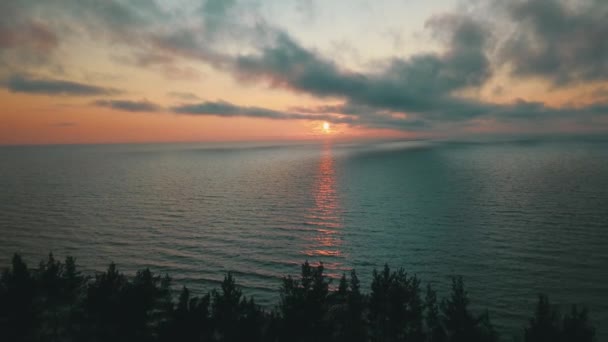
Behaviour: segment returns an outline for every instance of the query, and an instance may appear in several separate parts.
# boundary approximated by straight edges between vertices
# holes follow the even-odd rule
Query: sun
[[[330,124],[327,122],[323,122],[322,126],[323,132],[328,133],[330,132]]]

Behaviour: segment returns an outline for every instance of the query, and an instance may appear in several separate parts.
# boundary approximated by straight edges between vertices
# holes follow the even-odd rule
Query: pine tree
[[[559,313],[556,308],[551,305],[547,296],[541,294],[536,307],[535,316],[529,320],[529,325],[525,330],[524,338],[525,342],[550,342],[559,341],[560,331],[560,320]]]
[[[571,309],[570,313],[564,316],[562,326],[562,342],[593,342],[595,335],[595,331],[588,321],[588,313],[586,309],[578,310],[575,304]]]
[[[427,342],[442,342],[446,340],[445,332],[441,324],[440,320],[439,311],[439,307],[437,301],[437,296],[436,291],[432,289],[431,284],[428,284],[426,293],[425,302],[426,315],[425,316],[425,323],[427,335]]]
[[[487,313],[476,317],[468,310],[469,300],[466,290],[465,291],[462,277],[456,277],[452,279],[452,291],[450,297],[442,302],[442,317],[443,325],[446,330],[447,340],[451,342],[489,342],[497,340],[497,336],[487,314]]]

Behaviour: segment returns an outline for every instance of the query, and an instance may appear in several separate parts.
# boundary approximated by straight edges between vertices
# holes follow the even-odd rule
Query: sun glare
[[[325,133],[329,133],[330,131],[330,124],[328,122],[324,122],[322,126],[322,128]]]

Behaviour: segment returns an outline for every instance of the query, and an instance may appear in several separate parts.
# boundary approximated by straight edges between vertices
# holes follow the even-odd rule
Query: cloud
[[[324,57],[314,50],[303,47],[286,32],[272,27],[263,21],[247,31],[256,33],[255,47],[251,52],[236,54],[219,50],[205,40],[206,34],[196,29],[177,28],[173,33],[157,35],[152,39],[156,47],[165,54],[202,61],[220,70],[228,72],[240,80],[250,82],[262,82],[274,87],[283,88],[324,98],[338,98],[352,106],[366,107],[364,111],[358,111],[356,115],[373,116],[384,111],[394,111],[407,114],[417,122],[437,120],[442,118],[446,120],[463,120],[483,114],[485,107],[472,100],[463,99],[453,94],[458,91],[481,86],[493,74],[485,52],[488,38],[486,28],[477,21],[462,15],[434,16],[427,24],[437,38],[446,44],[445,51],[438,53],[421,53],[408,58],[393,58],[384,62],[382,67],[369,72],[360,72],[344,69],[335,62]],[[229,8],[220,7],[210,12],[215,16],[224,15],[233,8],[234,4],[229,4]],[[227,30],[238,30],[243,28],[226,19],[221,28]],[[404,120],[402,127],[409,127],[412,121]],[[369,120],[360,117],[359,123],[378,119]],[[396,119],[381,121],[399,123]]]
[[[4,85],[9,91],[17,93],[24,93],[44,95],[86,96],[107,95],[111,95],[121,93],[118,89],[108,88],[70,81],[46,78],[37,78],[19,74],[14,74],[8,78]]]
[[[59,38],[53,27],[35,17],[33,18],[23,14],[20,8],[22,4],[16,1],[2,1],[0,4],[0,25],[0,68],[3,67],[9,70],[15,70],[16,67],[21,66],[40,65],[48,62],[51,58],[59,45]]]
[[[57,0],[69,6],[67,12],[75,18],[80,15],[78,22],[92,31],[103,23],[104,30],[111,30],[110,39],[126,42],[132,47],[136,64],[147,68],[157,65],[172,66],[177,56],[203,61],[219,69],[233,73],[237,78],[252,81],[264,81],[273,86],[286,88],[320,97],[333,97],[342,99],[349,103],[381,109],[423,113],[436,111],[443,106],[466,109],[468,102],[452,96],[451,92],[469,87],[478,86],[491,75],[483,49],[486,38],[482,27],[475,21],[463,16],[446,16],[433,18],[427,25],[434,31],[445,31],[440,36],[446,40],[448,47],[444,53],[420,54],[408,59],[391,59],[386,62],[384,69],[368,73],[360,73],[342,69],[338,64],[325,58],[315,51],[302,47],[288,34],[256,19],[255,24],[247,26],[247,20],[237,20],[234,14],[241,14],[246,6],[234,0],[230,1],[205,0],[199,11],[203,25],[179,25],[169,30],[147,31],[150,19],[158,18],[159,8],[146,2],[129,4],[111,0],[107,1],[91,0],[80,2],[73,0]],[[239,54],[228,53],[214,44],[213,36],[227,33],[237,43],[255,43],[251,53]],[[161,68],[165,74],[180,78],[192,77],[194,69]],[[82,20],[92,14],[83,10],[92,6],[99,6],[99,12],[89,20]]]
[[[238,2],[235,0],[205,0],[201,7],[200,12],[204,19],[204,26],[207,31],[212,34],[217,32],[224,24],[228,20],[230,19],[229,14]]]
[[[97,38],[102,38],[117,42],[140,45],[144,43],[143,38],[151,27],[172,17],[170,13],[162,10],[155,1],[141,0],[124,1],[116,0],[56,0],[52,1],[26,1],[30,7],[23,11],[43,11],[47,17],[51,16],[68,22],[76,28],[81,29]]]
[[[608,87],[601,87],[596,89],[591,92],[591,98],[595,100],[604,101],[608,101]]]
[[[9,49],[19,47],[26,47],[32,51],[37,51],[41,53],[48,53],[58,45],[58,38],[54,32],[46,25],[40,22],[30,21],[32,22],[21,23],[11,27],[4,27],[0,26],[0,49]]]
[[[200,97],[195,94],[190,92],[185,92],[173,91],[167,93],[167,96],[184,100],[200,100]]]
[[[63,41],[70,41],[77,36],[88,35],[87,40],[121,43],[141,50],[148,44],[146,37],[153,26],[172,18],[171,14],[160,9],[155,1],[139,0],[128,1],[112,0],[61,0],[45,1],[23,0],[0,1],[0,63],[0,67],[5,67],[10,70],[25,72],[30,65],[45,66],[49,69],[59,70],[62,66],[56,51]]]
[[[293,108],[293,111],[279,111],[260,107],[240,106],[224,101],[209,101],[193,104],[184,104],[170,108],[177,114],[217,116],[224,117],[243,117],[260,118],[276,120],[308,120],[327,121],[336,124],[347,124],[353,126],[359,126],[381,128],[422,129],[428,125],[422,121],[415,119],[396,119],[391,113],[385,112],[375,112],[372,110],[367,111],[365,115],[351,115],[355,113],[361,114],[364,109],[358,108],[350,107],[351,114],[344,113],[347,111],[342,105],[310,108]]]
[[[85,33],[97,41],[125,46],[126,57],[121,62],[163,74],[168,78],[199,80],[200,72],[184,62],[202,62],[241,81],[283,89],[340,103],[336,105],[310,108],[293,108],[283,111],[253,106],[240,106],[222,101],[178,105],[170,109],[176,113],[193,115],[242,116],[276,119],[317,119],[368,127],[384,127],[406,130],[426,130],[442,124],[467,125],[482,117],[505,121],[546,120],[569,117],[583,120],[606,114],[602,103],[585,107],[554,108],[538,102],[517,101],[510,104],[484,103],[476,94],[488,83],[497,68],[509,65],[517,82],[522,77],[540,77],[560,86],[571,86],[586,81],[608,81],[608,25],[604,19],[608,14],[608,2],[600,0],[577,1],[557,0],[519,0],[492,6],[493,10],[504,9],[513,31],[503,30],[504,23],[484,22],[481,17],[462,12],[432,16],[424,25],[439,44],[436,51],[377,61],[366,69],[350,70],[333,57],[324,55],[313,47],[304,46],[290,33],[273,25],[258,8],[262,3],[233,0],[203,0],[191,3],[195,8],[168,3],[159,6],[153,1],[87,0],[25,1],[0,2],[0,12],[9,14],[0,17],[0,65],[6,51],[39,50],[41,58],[54,52],[68,34]],[[113,95],[116,90],[64,80],[32,78],[24,71],[11,77],[4,86],[12,91],[46,94],[83,95]],[[160,107],[147,101],[99,100],[96,105],[127,111],[159,111]],[[186,101],[200,100],[191,94],[166,95]],[[312,1],[297,1],[296,7],[309,11]],[[508,83],[494,93],[509,94]]]
[[[122,111],[135,112],[156,112],[161,111],[162,107],[147,100],[136,101],[124,100],[95,100],[92,104],[100,107],[104,107]]]
[[[315,18],[316,14],[317,6],[314,2],[314,0],[296,0],[295,2],[295,6],[296,10],[303,18],[306,22],[310,23]]]
[[[448,46],[445,52],[434,54],[419,54],[407,59],[393,59],[386,62],[383,69],[370,73],[363,73],[344,70],[331,61],[324,58],[314,51],[305,49],[284,32],[277,32],[275,40],[272,45],[264,47],[260,53],[237,56],[231,68],[240,79],[264,81],[273,86],[311,94],[320,97],[331,97],[343,99],[350,103],[388,110],[393,110],[421,114],[435,115],[440,111],[450,108],[451,115],[446,115],[445,119],[474,116],[479,114],[479,107],[474,102],[453,96],[453,92],[471,87],[480,87],[491,75],[490,65],[485,54],[486,34],[482,26],[469,18],[457,16],[444,16],[431,19],[427,25],[435,31],[440,32],[447,41]]]
[[[322,114],[304,114],[278,111],[259,107],[254,107],[240,106],[224,101],[209,101],[200,103],[179,105],[172,108],[174,112],[179,114],[202,115],[207,115],[227,117],[247,117],[262,118],[278,120],[324,120],[338,123],[353,122],[349,119],[341,118],[337,116]]]
[[[608,10],[608,2],[601,0],[577,1],[537,0],[507,2],[506,9],[516,28],[500,51],[503,63],[510,63],[514,76],[534,76],[546,78],[555,84],[562,86],[567,84],[588,81],[608,81]]]
[[[466,15],[449,14],[432,17],[425,26],[432,31],[434,37],[443,43],[444,51],[435,53],[420,53],[407,58],[394,58],[383,63],[384,67],[368,72],[358,72],[345,69],[311,49],[305,48],[284,31],[266,27],[266,42],[253,52],[234,56],[228,55],[221,56],[222,63],[210,62],[216,67],[233,73],[238,79],[251,82],[263,82],[273,87],[282,88],[323,98],[334,98],[343,100],[344,104],[338,108],[331,108],[331,112],[352,116],[352,125],[366,125],[370,127],[389,127],[397,129],[428,129],[436,124],[451,123],[465,125],[478,117],[485,116],[501,121],[547,120],[577,115],[584,119],[603,113],[601,108],[578,108],[574,107],[552,108],[542,103],[522,102],[504,105],[484,102],[476,99],[461,97],[459,92],[469,89],[478,90],[492,77],[493,69],[487,53],[496,41],[489,24],[481,22]],[[206,61],[210,61],[208,53],[195,54],[185,53],[191,57]],[[198,49],[197,44],[191,41],[188,52]],[[174,53],[183,53],[181,49],[175,48]]]

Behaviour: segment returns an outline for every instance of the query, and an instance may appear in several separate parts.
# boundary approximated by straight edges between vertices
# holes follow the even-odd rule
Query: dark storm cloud
[[[49,95],[59,95],[82,96],[109,95],[120,93],[117,89],[101,87],[93,85],[70,81],[45,78],[37,78],[19,74],[14,74],[3,84],[10,92]]]
[[[153,103],[146,100],[137,101],[123,100],[95,100],[92,104],[100,107],[104,107],[122,111],[135,112],[156,112],[162,109],[159,105]]]
[[[513,22],[517,25],[515,33],[508,39],[501,52],[503,61],[511,64],[514,74],[518,76],[540,76],[550,80],[557,85],[563,85],[573,82],[600,80],[608,80],[608,0],[595,0],[571,2],[552,0],[528,0],[526,1],[508,2],[506,6]]]

